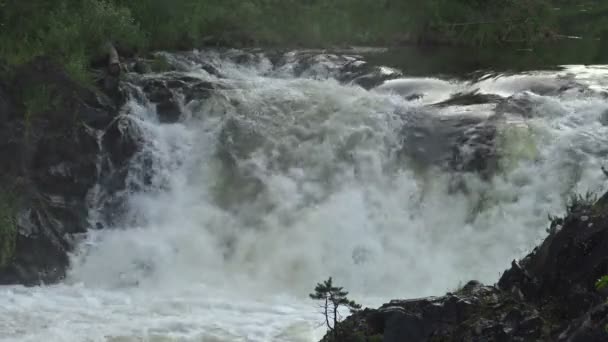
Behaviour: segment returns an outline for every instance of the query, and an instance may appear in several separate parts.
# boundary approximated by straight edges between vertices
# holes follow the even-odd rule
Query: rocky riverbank
[[[594,203],[581,199],[570,206],[566,218],[553,218],[546,240],[520,261],[513,261],[511,268],[504,272],[496,285],[486,286],[476,281],[471,281],[458,291],[439,297],[405,300],[394,300],[377,309],[366,309],[347,318],[340,326],[345,341],[421,342],[426,341],[546,341],[597,342],[608,340],[608,305],[605,294],[595,289],[596,280],[608,273],[608,193]],[[323,341],[332,341],[329,335]]]
[[[101,178],[112,179],[121,166],[116,164],[111,168],[101,168],[109,154],[107,146],[114,149],[114,155],[131,153],[127,149],[120,148],[126,141],[118,130],[114,129],[122,102],[118,93],[108,95],[90,86],[85,86],[73,80],[63,67],[45,58],[39,58],[14,70],[5,69],[0,76],[0,178],[2,218],[0,222],[0,284],[18,283],[32,285],[57,281],[63,277],[68,263],[68,254],[79,234],[86,232],[91,225],[89,221],[89,194]]]

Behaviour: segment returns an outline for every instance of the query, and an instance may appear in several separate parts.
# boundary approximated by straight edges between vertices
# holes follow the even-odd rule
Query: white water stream
[[[562,71],[489,78],[476,84],[434,79],[407,79],[391,81],[373,92],[330,79],[293,78],[286,72],[268,73],[268,61],[245,67],[218,60],[214,63],[227,77],[219,80],[194,66],[188,75],[226,85],[209,99],[186,105],[183,118],[178,124],[159,124],[152,105],[131,100],[126,108],[146,138],[145,149],[133,160],[130,183],[142,183],[141,174],[151,167],[153,176],[145,190],[129,195],[129,213],[126,225],[91,233],[72,258],[73,267],[64,283],[45,287],[0,287],[0,341],[64,342],[101,341],[317,341],[324,333],[314,305],[307,296],[317,282],[330,276],[351,291],[351,297],[365,305],[376,306],[393,298],[440,295],[471,279],[493,284],[512,259],[524,256],[545,234],[548,213],[562,214],[566,195],[573,191],[601,190],[605,178],[599,169],[608,150],[608,128],[600,123],[608,103],[599,93],[567,91],[552,95],[538,95],[528,90],[572,71],[578,81],[597,91],[607,89],[608,71],[600,67],[571,66]],[[452,93],[478,87],[482,93],[518,96],[533,104],[528,117],[513,117],[503,123],[501,147],[505,169],[486,182],[472,173],[463,178],[469,192],[449,191],[451,175],[437,167],[421,170],[396,157],[412,111],[448,98]],[[428,114],[449,116],[455,113],[488,116],[494,105],[448,106]],[[398,92],[404,87],[428,94],[422,100],[408,101]],[[472,216],[482,197],[486,200],[482,209]]]

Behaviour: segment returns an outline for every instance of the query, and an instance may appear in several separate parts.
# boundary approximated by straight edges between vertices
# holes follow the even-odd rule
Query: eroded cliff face
[[[0,265],[0,284],[21,283],[30,285],[56,281],[62,278],[68,263],[67,253],[72,247],[77,236],[90,228],[88,194],[102,176],[111,174],[114,170],[103,170],[100,166],[104,160],[103,136],[112,126],[119,113],[120,103],[99,92],[84,86],[71,79],[62,67],[44,58],[39,58],[11,73],[5,72],[0,75],[0,180],[3,219],[0,226],[0,238],[4,256]],[[111,138],[120,144],[123,139],[122,134],[114,134]]]
[[[486,286],[473,280],[458,291],[444,296],[409,300],[394,300],[375,310],[367,309],[353,315],[343,322],[340,327],[344,341],[498,341],[573,341],[588,342],[608,340],[608,304],[605,295],[596,290],[595,283],[602,276],[608,274],[608,193],[594,204],[583,202],[571,207],[566,217],[554,219],[549,230],[550,234],[543,243],[521,261],[512,261],[512,267],[505,272],[495,286]]]

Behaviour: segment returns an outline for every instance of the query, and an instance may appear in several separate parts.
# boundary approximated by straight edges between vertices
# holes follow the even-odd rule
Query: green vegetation
[[[110,2],[95,0],[59,0],[55,1],[37,0],[26,1],[14,0],[0,0],[0,58],[12,65],[24,63],[37,56],[44,55],[53,57],[63,64],[77,80],[88,80],[89,62],[101,54],[100,50],[108,39],[120,46],[129,49],[138,49],[144,47],[144,36],[132,17],[128,8],[119,7]]]
[[[596,289],[599,291],[607,290],[608,288],[608,275],[607,275],[605,276],[604,276],[597,281],[595,285]]]
[[[44,112],[48,109],[52,102],[51,94],[47,85],[42,84],[36,86],[31,89],[28,89],[24,96],[25,118],[26,127],[30,127],[31,122],[35,115],[38,115]]]
[[[608,275],[606,275],[597,280],[597,281],[595,285],[596,290],[600,292],[604,292],[604,294],[607,289],[608,291]],[[604,326],[604,330],[608,335],[608,324]]]
[[[154,72],[161,72],[170,71],[171,69],[171,65],[165,57],[161,55],[156,55],[152,61],[150,65],[151,70]]]
[[[305,0],[84,0],[0,0],[0,58],[11,64],[20,64],[40,55],[51,56],[63,63],[71,73],[81,80],[91,79],[87,73],[89,63],[103,55],[102,47],[110,40],[123,55],[158,49],[187,49],[213,43],[232,46],[247,45],[318,46],[350,44],[393,45],[408,43],[436,43],[470,45],[485,45],[544,40],[555,33],[561,33],[560,24],[567,30],[566,34],[588,33],[596,35],[604,34],[607,6],[596,0],[574,5],[558,0],[505,1],[501,0]]]
[[[320,307],[325,320],[325,324],[333,337],[334,341],[338,341],[340,334],[340,330],[338,327],[338,322],[340,321],[339,308],[344,307],[353,312],[360,310],[362,306],[347,298],[348,292],[344,291],[343,287],[338,287],[333,285],[332,277],[331,277],[322,283],[318,283],[315,288],[315,292],[309,295],[311,299],[316,300],[321,302]]]
[[[6,265],[11,259],[13,255],[15,247],[17,233],[16,216],[15,211],[16,213],[15,205],[10,195],[6,192],[0,194],[0,268]]]

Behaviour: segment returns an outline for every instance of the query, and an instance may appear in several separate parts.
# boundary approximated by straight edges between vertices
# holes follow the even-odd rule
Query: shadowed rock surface
[[[2,118],[0,125],[0,186],[4,195],[2,199],[12,211],[6,215],[12,217],[12,227],[0,227],[4,231],[3,239],[15,240],[10,245],[11,253],[0,268],[0,284],[20,283],[32,285],[42,282],[53,282],[63,277],[68,261],[67,252],[72,248],[75,237],[80,233],[85,233],[89,225],[88,194],[104,171],[97,168],[105,152],[99,139],[107,127],[111,127],[114,119],[118,113],[118,104],[105,95],[83,86],[72,80],[62,68],[48,59],[39,58],[21,67],[13,75],[3,74],[0,80],[0,111]],[[122,133],[116,132],[104,140],[122,141]],[[127,150],[123,154],[133,153]]]

